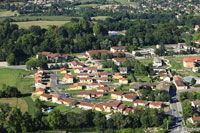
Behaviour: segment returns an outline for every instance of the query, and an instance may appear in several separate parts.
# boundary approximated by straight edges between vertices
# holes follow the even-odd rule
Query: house
[[[81,84],[82,83],[92,83],[93,81],[92,77],[85,77],[83,78],[79,78]]]
[[[200,44],[200,40],[196,40],[195,42],[198,46]]]
[[[183,66],[187,68],[191,68],[199,66],[200,61],[200,57],[187,57],[183,59]]]
[[[70,57],[69,56],[65,54],[53,53],[44,51],[42,52],[38,52],[36,55],[36,59],[40,58],[40,54],[41,55],[45,56],[47,60],[49,60],[57,62],[60,60],[66,60]]]
[[[164,81],[160,82],[160,83],[156,85],[156,89],[161,90],[165,90],[169,92],[170,90],[171,84],[169,82]]]
[[[117,111],[119,106],[120,106],[121,102],[117,101],[112,101],[114,102],[111,102],[112,109],[116,110],[115,113]]]
[[[74,81],[73,80],[73,76],[70,74],[65,74],[62,81],[65,83],[73,83]]]
[[[61,68],[60,71],[61,74],[66,74],[67,73],[67,69],[65,68]]]
[[[111,54],[111,52],[107,50],[89,50],[91,51],[86,51],[85,55],[87,58],[92,59],[93,56],[97,56],[98,54],[102,55],[103,54]]]
[[[97,89],[97,92],[108,92],[114,90],[114,89],[107,86],[103,87],[99,87],[95,88]]]
[[[171,80],[170,76],[168,74],[164,73],[160,73],[155,76],[157,77],[164,81],[170,82]]]
[[[119,69],[121,74],[127,74],[128,70],[127,71],[127,67],[120,67]]]
[[[134,106],[146,106],[148,104],[147,100],[140,100],[138,99],[134,101]]]
[[[80,73],[84,72],[84,71],[83,67],[78,67],[74,68],[74,73],[77,73],[75,74]]]
[[[88,71],[86,72],[91,73],[97,73],[98,69],[97,67],[88,67],[87,69]]]
[[[156,67],[161,67],[163,64],[161,59],[157,57],[155,57],[153,61],[153,66]]]
[[[40,96],[40,100],[43,101],[47,101],[51,99],[53,97],[51,95],[44,93],[41,95]]]
[[[60,99],[55,103],[59,104],[63,104],[63,101],[64,100]]]
[[[67,98],[66,97],[63,101],[63,103],[67,106],[74,106],[77,102],[75,100]]]
[[[194,72],[198,72],[199,70],[199,68],[197,67],[193,67],[192,70]]]
[[[112,110],[112,104],[108,102],[106,102],[103,104],[103,108],[105,112],[111,112]]]
[[[82,90],[83,86],[81,83],[74,83],[74,84],[69,86],[69,89],[72,90]]]
[[[39,88],[39,87],[43,85],[43,82],[40,80],[36,80],[35,83],[35,87]]]
[[[126,50],[126,46],[114,46],[110,48],[110,51],[113,53],[117,52],[124,53]]]
[[[103,104],[95,104],[94,109],[94,110],[99,111],[104,111]]]
[[[91,94],[88,92],[78,92],[77,95],[77,97],[81,97],[86,99],[90,99],[91,98]]]
[[[82,63],[77,61],[72,61],[71,63],[71,67],[73,68],[77,68],[84,67],[86,66]]]
[[[112,58],[112,61],[118,66],[120,66],[121,63],[127,60],[131,60],[133,58]]]
[[[189,88],[184,84],[184,83],[182,79],[183,78],[181,78],[177,76],[175,78],[174,76],[173,82],[175,85],[177,89],[177,90],[181,90]]]
[[[114,91],[112,92],[111,93],[111,99],[121,100],[123,97],[124,92],[118,91],[119,92],[115,91]]]
[[[99,97],[103,97],[104,96],[104,92],[90,92],[91,97],[94,98]]]
[[[78,73],[77,76],[79,78],[84,78],[89,77],[89,74],[87,73]]]
[[[187,120],[192,124],[196,124],[199,120],[200,122],[200,117],[199,116],[197,117],[192,117]]]
[[[200,105],[200,100],[196,100],[191,102],[191,106],[195,107],[199,107]]]
[[[122,100],[122,101],[126,101],[131,102],[135,100],[136,100],[137,96],[136,94],[124,94]]]
[[[59,101],[60,96],[58,94],[54,94],[52,97],[52,101],[53,103],[57,103],[58,99]]]
[[[90,83],[92,84],[88,84],[86,89],[89,90],[96,89],[98,87],[102,87],[106,86],[102,83]]]
[[[163,103],[161,102],[150,102],[149,104],[149,108],[154,108],[159,109],[163,107]]]
[[[45,89],[43,88],[36,88],[35,92],[33,93],[32,94],[32,95],[39,96],[43,94],[44,92],[45,94]]]
[[[141,53],[143,55],[155,55],[155,51],[154,53],[155,49],[153,48],[144,48],[146,49],[141,49],[132,51],[132,55],[135,56],[136,53]]]
[[[85,102],[82,102],[76,106],[80,107],[79,108],[86,110],[90,110],[91,109],[92,110],[94,106],[94,104]]]
[[[108,77],[99,77],[101,78],[96,78],[96,80],[98,83],[107,82],[108,82]]]
[[[106,77],[108,77],[108,72],[98,72],[100,73],[96,73],[93,75],[97,78]]]
[[[127,115],[131,113],[132,111],[133,113],[133,109],[131,108],[126,108],[123,112],[124,115]]]
[[[200,28],[199,25],[195,25],[195,28],[194,29],[196,33],[199,29]]]
[[[120,78],[119,81],[120,84],[128,84],[128,78]]]
[[[118,108],[118,111],[122,113],[124,113],[122,112],[126,109],[126,105],[122,104],[120,104]]]
[[[119,79],[123,78],[123,75],[120,73],[115,73],[113,76],[114,81],[115,79]]]

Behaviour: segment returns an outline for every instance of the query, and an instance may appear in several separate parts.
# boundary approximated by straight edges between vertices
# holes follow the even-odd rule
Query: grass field
[[[97,4],[83,4],[76,6],[77,7],[97,7],[99,5]]]
[[[171,65],[171,69],[182,69],[183,67],[183,58],[185,57],[179,57],[175,58],[165,58],[169,60]]]
[[[146,66],[150,63],[153,63],[153,59],[152,58],[150,59],[139,59],[139,60],[142,64]]]
[[[39,26],[42,28],[48,28],[48,26],[53,25],[60,26],[65,25],[63,24],[70,22],[68,21],[28,21],[26,22],[13,22],[13,24],[16,24],[20,27],[18,28],[22,28],[26,29],[34,25]]]
[[[34,102],[33,101],[31,97],[32,96],[28,96],[24,98],[24,99],[28,105],[28,110],[27,110],[30,115],[34,115],[36,110],[37,110],[37,109]]]
[[[66,105],[62,104],[63,105],[59,105],[54,108],[54,110],[60,110],[62,114],[63,113],[71,112],[80,113],[81,111],[81,109],[76,107],[75,108],[67,107]]]
[[[12,86],[16,86],[23,94],[25,93],[29,93],[33,90],[29,87],[33,84],[33,79],[29,78],[23,78],[22,75],[29,75],[33,73],[31,72],[29,72],[24,70],[20,70],[6,69],[0,69],[0,84],[4,84]]]
[[[14,11],[0,11],[0,17],[6,17],[18,15],[20,14],[16,11],[12,12]]]
[[[109,16],[95,16],[97,17],[92,17],[92,19],[99,20],[106,20],[104,19],[109,18]]]
[[[20,109],[23,113],[28,111],[28,106],[24,99],[22,98],[0,98],[0,103],[8,103],[11,107],[15,107],[15,106],[19,108],[20,108]]]

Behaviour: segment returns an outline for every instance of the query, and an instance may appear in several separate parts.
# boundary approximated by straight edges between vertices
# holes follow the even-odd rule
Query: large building
[[[189,68],[193,68],[199,66],[200,62],[200,57],[187,57],[183,59],[183,66]]]

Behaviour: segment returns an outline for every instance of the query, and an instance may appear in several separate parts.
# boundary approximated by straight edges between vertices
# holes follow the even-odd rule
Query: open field
[[[106,20],[104,19],[109,18],[109,16],[98,16],[94,17],[90,17],[93,19],[98,20]]]
[[[15,106],[19,108],[20,108],[20,109],[23,113],[28,111],[28,106],[24,99],[22,98],[0,98],[0,103],[8,103],[11,107],[15,107]]]
[[[29,72],[24,70],[20,70],[6,69],[0,69],[0,84],[4,84],[12,86],[16,86],[22,93],[29,93],[33,90],[29,87],[33,84],[33,79],[29,78],[24,78],[21,76],[25,75],[29,75],[33,73],[34,72]]]
[[[0,17],[0,21],[2,21],[6,19],[6,18],[10,18],[18,22],[23,21],[36,21],[40,20],[51,21],[69,21],[73,18],[80,18],[78,17],[73,17],[59,16],[20,16],[16,17]]]
[[[165,58],[169,60],[172,67],[170,68],[173,69],[182,69],[183,67],[183,58],[185,57],[178,57],[174,58]]]
[[[22,28],[26,29],[34,25],[39,26],[42,28],[48,28],[48,26],[53,25],[60,26],[65,25],[63,24],[70,22],[68,21],[28,21],[26,22],[13,22],[13,24],[16,24],[20,27],[18,28]]]
[[[139,59],[139,60],[142,64],[146,66],[150,63],[153,63],[153,59],[151,58],[149,59]]]
[[[12,12],[14,11],[0,11],[0,17],[6,17],[18,15],[20,14],[16,11]]]
[[[32,96],[26,96],[28,97],[24,97],[24,99],[28,105],[28,110],[27,110],[30,115],[34,115],[37,109],[34,102],[33,101],[31,97]]]

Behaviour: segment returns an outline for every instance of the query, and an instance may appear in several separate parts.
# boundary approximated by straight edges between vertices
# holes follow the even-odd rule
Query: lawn
[[[75,108],[69,107],[65,106],[67,105],[61,104],[63,105],[58,105],[53,109],[56,110],[60,110],[62,114],[63,113],[72,112],[76,113],[80,113],[81,111],[81,109],[76,107]]]
[[[152,80],[147,76],[135,76],[138,82],[150,82]]]
[[[99,20],[106,20],[104,19],[109,18],[109,16],[95,16],[97,17],[92,17],[92,19]]]
[[[12,86],[16,86],[23,94],[32,92],[33,91],[31,87],[29,87],[33,85],[33,78],[25,78],[21,77],[24,75],[28,75],[33,74],[33,72],[29,72],[24,70],[20,70],[6,69],[0,69],[0,84],[4,84]]]
[[[34,25],[39,26],[42,28],[47,28],[51,25],[61,26],[64,25],[64,24],[70,22],[68,21],[29,21],[25,22],[13,22],[11,23],[16,24],[20,27],[19,28],[29,29],[28,28]]]
[[[139,60],[142,64],[146,66],[150,63],[153,63],[153,59],[152,58],[150,59],[139,59]]]
[[[169,60],[172,67],[170,68],[173,69],[182,69],[183,67],[183,58],[185,57],[178,57],[174,58],[165,58]]]
[[[0,11],[0,17],[6,17],[18,15],[20,14],[16,11],[12,12],[14,11]]]
[[[34,102],[33,101],[31,97],[32,96],[26,96],[28,97],[24,97],[24,99],[28,105],[28,112],[30,115],[34,115],[36,110],[37,110],[37,109]]]
[[[0,98],[0,103],[7,103],[12,107],[17,107],[24,113],[28,111],[28,106],[24,99],[22,98]]]

